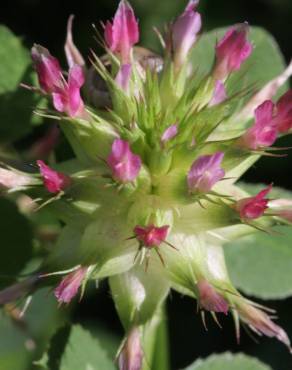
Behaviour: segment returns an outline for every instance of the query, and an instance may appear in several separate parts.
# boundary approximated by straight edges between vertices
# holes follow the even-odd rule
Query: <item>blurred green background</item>
[[[75,42],[84,55],[88,55],[90,47],[99,50],[93,36],[92,23],[98,24],[100,20],[104,21],[112,17],[119,1],[109,0],[84,0],[80,1],[50,0],[33,0],[5,1],[1,0],[0,22],[6,25],[17,35],[22,37],[25,45],[29,48],[35,42],[44,45],[64,62],[63,48],[67,18],[71,14],[75,14],[74,34]],[[236,345],[232,318],[219,318],[224,329],[220,329],[210,319],[207,334],[202,324],[200,316],[196,314],[196,305],[192,300],[173,293],[168,302],[168,319],[170,338],[170,348],[172,368],[177,370],[184,367],[200,356],[204,357],[214,352],[222,352],[227,350],[240,351],[256,356],[277,370],[288,370],[292,368],[292,358],[286,349],[275,340],[263,338],[258,345],[242,330],[241,345]],[[263,26],[274,35],[288,63],[292,55],[291,31],[292,17],[292,0],[202,0],[199,9],[203,16],[204,28],[206,30],[248,20],[251,25]],[[98,291],[92,290],[87,299],[76,305],[72,311],[73,320],[94,329],[104,343],[112,342],[111,337],[121,338],[122,330],[105,282]],[[141,43],[155,50],[159,50],[156,38],[152,29],[153,25],[161,29],[166,22],[171,20],[184,8],[185,0],[132,0],[142,30]],[[263,159],[247,173],[244,179],[250,182],[265,182],[292,189],[291,155],[280,160],[275,158]],[[292,299],[279,302],[262,302],[278,310],[279,324],[286,329],[292,338]],[[283,146],[291,146],[291,136],[277,143]],[[24,144],[32,138],[25,138],[19,145]],[[40,317],[43,312],[37,312]],[[15,370],[9,368],[0,370]],[[6,339],[0,338],[1,343]]]

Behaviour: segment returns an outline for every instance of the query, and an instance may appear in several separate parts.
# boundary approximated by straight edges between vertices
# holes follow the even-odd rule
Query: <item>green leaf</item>
[[[78,325],[77,325],[72,328],[68,342],[66,346],[65,351],[61,360],[60,370],[102,370],[100,369],[109,370],[116,370],[112,359],[109,359],[106,355],[104,351],[101,347],[99,342],[91,336],[91,334]]]
[[[273,229],[274,233],[270,234],[262,232],[258,232],[235,241],[226,244],[224,249],[228,269],[232,280],[238,288],[247,294],[266,299],[276,299],[285,298],[292,295],[292,250],[291,246],[292,238],[292,228],[288,226],[279,226]],[[270,198],[292,198],[291,192],[275,187],[271,193]],[[241,187],[252,195],[263,189],[264,185],[240,184]]]
[[[213,355],[204,360],[199,359],[192,365],[186,368],[185,370],[246,370],[271,370],[270,367],[262,363],[256,359],[243,354],[239,354],[223,353],[225,354]]]
[[[35,118],[33,114],[33,109],[43,99],[19,86],[21,82],[31,85],[35,84],[33,71],[28,50],[22,45],[21,40],[14,35],[9,29],[4,26],[0,26],[0,114],[0,134],[1,142],[8,140],[15,140],[20,138],[31,131],[31,123],[39,123],[40,120]]]
[[[1,275],[9,275],[14,276],[18,274],[23,268],[32,255],[32,230],[29,222],[18,210],[14,203],[4,198],[0,198],[0,220],[1,218],[0,229],[1,240],[0,267]]]
[[[228,268],[232,280],[237,287],[247,294],[256,296],[265,299],[276,299],[285,298],[292,295],[292,250],[291,246],[292,238],[292,227],[281,226],[274,229],[276,233],[272,235],[261,232],[257,232],[254,234],[232,242],[227,244],[224,249]]]

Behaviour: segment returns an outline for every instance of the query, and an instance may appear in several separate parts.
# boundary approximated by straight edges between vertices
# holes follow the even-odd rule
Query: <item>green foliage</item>
[[[109,370],[114,370],[115,368],[114,364],[112,359],[109,359],[103,349],[102,349],[98,340],[93,338],[90,333],[85,330],[77,325],[73,326],[66,346],[65,351],[62,357],[60,365],[60,370],[102,370],[100,369]]]
[[[237,354],[226,353],[218,355],[213,355],[208,358],[204,360],[199,359],[192,365],[185,369],[186,370],[246,370],[270,370],[270,367],[267,366],[260,362],[256,359],[242,354]]]
[[[291,296],[292,292],[292,251],[291,247],[292,233],[291,228],[286,226],[278,226],[268,233],[258,231],[253,234],[226,244],[225,247],[225,254],[229,271],[232,279],[237,287],[246,293],[264,299],[279,299]],[[291,192],[275,187],[271,193],[270,198],[291,198]],[[263,189],[263,185],[241,184],[241,187],[253,195]]]
[[[292,250],[291,246],[292,234],[291,228],[283,226],[281,227],[273,228],[274,234],[259,232],[230,243],[225,246],[225,254],[229,271],[232,279],[236,286],[246,293],[258,297],[266,299],[277,299],[289,297],[292,293]]]
[[[33,108],[40,103],[44,104],[43,99],[25,89],[20,87],[20,83],[31,85],[35,85],[35,77],[32,68],[28,50],[23,46],[20,39],[13,35],[11,31],[4,26],[0,26],[0,61],[1,59],[0,69],[0,142],[4,142],[8,140],[15,140],[20,138],[29,133],[32,128],[32,123],[39,123],[40,121],[33,113]]]
[[[2,279],[9,274],[12,278],[19,274],[31,257],[33,248],[32,241],[33,235],[30,223],[18,210],[15,204],[11,201],[4,198],[0,198],[0,217],[1,221],[0,225],[1,243],[1,249],[0,268]]]

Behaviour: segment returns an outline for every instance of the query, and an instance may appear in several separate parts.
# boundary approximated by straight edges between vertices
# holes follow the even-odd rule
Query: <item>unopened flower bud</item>
[[[185,62],[190,50],[196,41],[197,35],[201,28],[201,15],[197,12],[195,10],[198,4],[199,0],[190,0],[186,8],[182,14],[178,18],[173,25],[172,32],[172,38],[174,54],[174,61],[176,68],[180,68]]]
[[[41,177],[42,175],[44,185],[48,192],[53,193],[58,193],[65,190],[67,188],[71,185],[71,178],[68,176],[62,173],[56,171],[52,169],[48,166],[41,160],[38,160],[37,163],[40,169]]]
[[[268,208],[268,204],[269,200],[265,198],[272,188],[272,185],[271,185],[261,191],[255,196],[242,199],[237,202],[235,208],[239,214],[241,219],[246,220],[251,220],[256,219],[262,216],[267,208]]]
[[[35,68],[37,73],[40,86],[46,93],[50,93],[54,92],[58,88],[62,88],[62,73],[60,65],[57,59],[51,55],[47,49],[39,45],[34,45],[31,51],[32,60],[33,60]]]
[[[159,246],[162,242],[164,242],[168,233],[169,226],[165,225],[161,227],[157,227],[152,224],[151,225],[144,227],[138,225],[134,228],[134,232],[137,238],[144,246],[149,247]]]
[[[105,38],[107,45],[111,51],[120,55],[123,64],[128,64],[130,61],[130,57],[131,49],[139,40],[139,34],[138,23],[136,19],[132,8],[129,3],[125,0],[121,0],[117,11],[115,15],[112,24],[109,20],[106,24],[105,29]]]
[[[247,130],[245,134],[239,139],[239,145],[247,149],[254,150],[267,147],[271,145],[276,141],[278,133],[277,123],[274,121],[273,116],[274,106],[273,101],[267,100],[258,107],[255,111],[255,122],[253,126]]]
[[[129,333],[126,339],[120,354],[118,358],[119,370],[139,370],[142,368],[143,354],[141,343],[141,337],[139,329],[140,328],[134,327]]]
[[[81,267],[76,270],[72,272],[65,276],[57,287],[54,292],[57,299],[59,303],[70,303],[70,302],[76,295],[84,279],[88,269],[87,267]]]
[[[220,40],[216,46],[216,62],[213,75],[215,79],[221,80],[225,80],[229,75],[231,73],[240,69],[241,65],[250,55],[252,51],[252,47],[251,43],[247,39],[247,35],[249,27],[247,23],[243,23],[232,27],[225,33],[224,37]]]
[[[192,164],[191,168],[188,173],[187,179],[188,183],[188,187],[191,192],[196,192],[205,193],[210,191],[214,185],[224,177],[225,171],[221,167],[221,163],[224,156],[224,152],[218,152],[212,155],[205,155],[200,157]]]
[[[161,142],[164,144],[173,138],[178,134],[178,129],[177,124],[172,124],[174,125],[169,126],[163,133],[161,137]]]
[[[199,280],[197,284],[198,294],[198,300],[201,308],[212,312],[221,312],[225,314],[227,314],[229,309],[229,307],[228,303],[221,294],[218,293],[215,289],[208,281],[203,279],[204,280]]]
[[[116,139],[113,143],[111,152],[107,160],[107,162],[112,172],[112,175],[115,180],[122,183],[125,183],[133,181],[136,179],[140,171],[142,165],[141,160],[139,156],[132,153],[128,142],[121,139]]]

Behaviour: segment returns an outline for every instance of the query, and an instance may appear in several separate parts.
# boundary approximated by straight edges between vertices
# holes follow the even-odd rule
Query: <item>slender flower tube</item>
[[[55,58],[51,56],[47,49],[37,45],[32,48],[32,56],[38,76],[40,87],[47,93],[52,94],[53,104],[55,109],[60,112],[64,112],[71,117],[84,117],[84,104],[80,94],[80,89],[83,85],[85,80],[82,68],[78,65],[73,66],[69,69],[68,80],[67,82],[62,74],[59,63]]]
[[[72,272],[65,276],[57,287],[54,292],[57,299],[59,303],[70,303],[70,302],[76,295],[85,277],[88,268],[86,267],[81,267],[76,270]]]
[[[292,90],[288,90],[279,100],[276,104],[276,115],[274,119],[274,122],[276,122],[277,128],[279,132],[284,133],[288,131],[292,128]]]
[[[115,80],[118,86],[127,94],[129,93],[130,81],[131,78],[132,68],[131,64],[123,64],[120,68],[116,77]]]
[[[203,279],[204,280],[199,280],[197,284],[197,288],[199,293],[198,296],[199,303],[201,308],[212,312],[221,312],[225,314],[227,314],[229,309],[229,307],[228,303],[215,289],[208,281]]]
[[[112,24],[109,20],[105,26],[105,40],[110,50],[115,53],[119,54],[121,58],[122,64],[129,64],[131,57],[131,49],[139,40],[139,34],[138,23],[136,19],[132,8],[129,3],[125,0],[121,0],[119,6],[115,15]]]
[[[107,162],[112,172],[113,178],[117,181],[123,183],[131,182],[135,180],[139,174],[141,167],[142,163],[140,157],[137,155],[133,154],[131,150],[128,142],[121,139],[117,139],[113,141],[111,153],[108,157]]]
[[[221,103],[226,100],[227,96],[224,84],[222,81],[218,80],[217,80],[215,84],[215,86],[213,96],[208,105],[210,107],[217,105]]]
[[[126,339],[120,354],[118,358],[119,370],[139,370],[142,368],[143,354],[141,343],[141,337],[140,332],[138,327],[134,327],[129,333]]]
[[[247,39],[247,35],[249,27],[247,23],[243,23],[232,27],[225,33],[224,37],[220,40],[216,46],[216,62],[213,75],[216,79],[221,80],[225,80],[229,75],[231,73],[240,69],[241,65],[250,55],[252,51],[252,47],[251,43]]]
[[[149,247],[153,247],[158,246],[163,242],[164,242],[166,238],[168,233],[169,228],[168,224],[161,227],[157,227],[152,224],[151,225],[144,227],[137,225],[134,229],[134,233],[139,241],[143,243],[144,246]]]
[[[265,198],[272,188],[272,185],[271,185],[259,192],[256,196],[252,197],[245,198],[240,200],[236,203],[235,208],[239,214],[241,219],[246,220],[251,220],[256,219],[262,216],[268,207],[269,200]]]
[[[174,56],[174,62],[177,69],[181,68],[185,63],[190,50],[196,41],[198,32],[200,31],[202,23],[201,19],[201,15],[197,12],[195,10],[199,2],[198,0],[190,0],[184,11],[177,19],[174,23],[172,29],[172,37]]]
[[[250,128],[246,132],[239,140],[239,145],[247,149],[254,150],[267,147],[271,145],[276,141],[278,133],[277,122],[273,118],[274,105],[272,101],[267,100],[258,107],[255,111],[255,124]]]
[[[225,171],[221,167],[221,163],[224,156],[224,152],[218,152],[212,155],[207,155],[199,157],[192,165],[190,170],[187,176],[188,187],[191,192],[196,192],[205,193],[210,191],[214,185],[224,177]]]
[[[57,194],[58,193],[65,190],[67,188],[71,185],[71,178],[68,176],[62,173],[56,171],[52,169],[48,166],[41,160],[38,160],[37,163],[40,169],[41,177],[42,175],[44,185],[48,192]]]

